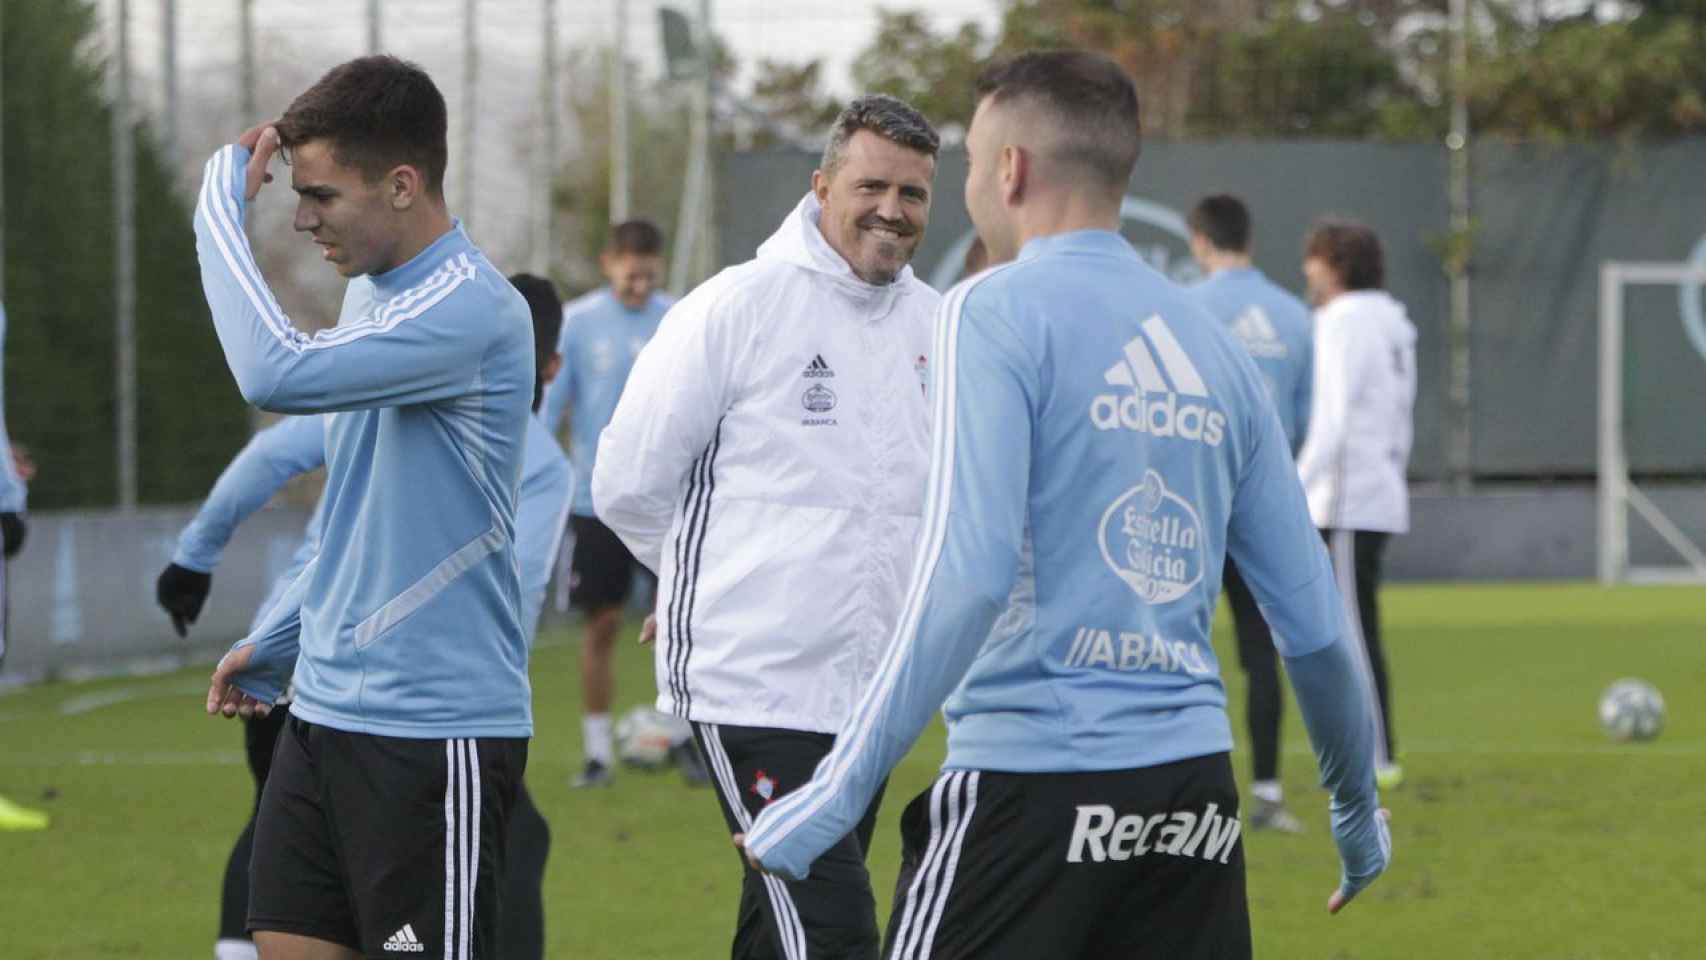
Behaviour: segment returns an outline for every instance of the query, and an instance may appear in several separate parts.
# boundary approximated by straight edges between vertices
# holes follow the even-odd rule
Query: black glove
[[[202,609],[211,587],[211,574],[199,572],[172,563],[162,572],[157,581],[156,592],[157,602],[171,617],[175,630],[180,637],[187,636],[186,624],[194,624]]]
[[[0,512],[0,555],[6,558],[10,558],[21,550],[27,536],[27,527],[22,514],[13,512]]]

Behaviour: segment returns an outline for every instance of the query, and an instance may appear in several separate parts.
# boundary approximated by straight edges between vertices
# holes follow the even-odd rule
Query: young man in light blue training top
[[[223,472],[200,509],[181,534],[172,560],[157,580],[157,599],[182,637],[197,618],[208,596],[213,572],[237,527],[275,496],[290,479],[325,466],[325,417],[287,417],[256,434]],[[530,418],[517,511],[517,553],[523,580],[523,624],[533,639],[574,487],[574,471],[561,450],[536,418]],[[503,884],[504,956],[510,960],[535,960],[543,956],[542,878],[549,841],[548,826],[523,785],[519,792],[510,827],[510,858]],[[253,960],[257,953],[248,936],[249,870],[254,828],[253,813],[229,855],[222,894],[216,960]],[[554,347],[562,320],[561,302],[549,280],[519,273],[509,279],[526,298],[533,316],[537,363],[535,410],[542,387],[552,379],[562,362]],[[245,720],[245,742],[250,772],[256,783],[257,810],[278,737],[289,715],[282,703],[268,713]],[[317,551],[325,501],[322,497],[311,515],[300,546],[255,613],[252,627],[258,626]]]
[[[1335,912],[1384,870],[1390,850],[1372,773],[1372,722],[1343,632],[1328,559],[1312,527],[1280,424],[1246,353],[1180,289],[1145,265],[1118,232],[1120,201],[1138,156],[1138,102],[1130,79],[1102,55],[1060,51],[1024,55],[985,72],[968,138],[967,206],[994,262],[1018,259],[955,286],[938,312],[932,466],[912,586],[886,659],[810,783],[765,808],[743,840],[755,865],[798,878],[852,823],[946,698],[949,749],[942,776],[904,812],[902,869],[885,947],[889,958],[1237,958],[1251,955],[1240,822],[1224,693],[1209,636],[1223,554],[1234,554],[1270,616],[1322,766],[1344,872],[1327,905]]]
[[[443,196],[447,121],[443,98],[424,71],[391,57],[365,57],[336,67],[295,101],[277,123],[257,126],[209,160],[194,219],[203,283],[225,355],[245,399],[265,410],[298,414],[326,413],[327,501],[318,553],[255,632],[230,651],[215,672],[207,700],[209,712],[248,715],[292,686],[291,719],[279,742],[255,826],[249,923],[265,960],[373,957],[401,951],[466,958],[494,952],[497,878],[503,870],[508,818],[524,769],[532,726],[514,511],[536,374],[528,305],[447,214]],[[259,274],[242,227],[247,206],[265,181],[267,161],[283,146],[298,199],[294,227],[311,235],[327,261],[352,280],[341,324],[311,337],[291,326]]]
[[[1191,251],[1207,277],[1190,289],[1201,304],[1245,347],[1262,376],[1282,424],[1289,449],[1295,454],[1307,430],[1314,376],[1312,320],[1308,307],[1256,269],[1251,260],[1251,220],[1247,207],[1235,196],[1220,194],[1203,197],[1189,215]],[[1224,567],[1223,584],[1233,619],[1240,665],[1246,673],[1247,726],[1252,754],[1254,807],[1244,818],[1251,828],[1301,832],[1303,824],[1284,807],[1279,748],[1283,698],[1274,640],[1255,598],[1230,558]]]
[[[6,327],[4,307],[0,304],[0,664],[4,660],[7,638],[7,616],[10,600],[7,564],[23,547],[27,529],[24,516],[27,491],[25,481],[13,459],[12,450],[4,419],[4,346]],[[49,826],[51,820],[46,813],[19,805],[0,794],[0,831],[40,830]]]
[[[640,566],[618,536],[596,517],[590,491],[599,437],[612,416],[638,354],[653,335],[674,299],[656,289],[662,275],[664,235],[652,222],[638,218],[614,225],[598,263],[609,284],[567,304],[558,349],[563,358],[563,372],[547,391],[542,416],[550,433],[558,434],[568,411],[571,454],[579,479],[571,521],[574,534],[570,567],[570,602],[585,614],[581,657],[584,766],[573,782],[578,787],[609,785],[613,768],[611,705],[614,686],[612,653],[633,579]]]

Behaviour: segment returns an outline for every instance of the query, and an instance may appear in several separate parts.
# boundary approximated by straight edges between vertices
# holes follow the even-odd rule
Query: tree
[[[1706,132],[1706,48],[1698,6],[1685,14],[1652,9],[1631,20],[1602,23],[1578,17],[1526,28],[1505,19],[1475,52],[1468,88],[1475,130],[1482,133],[1549,140],[1676,136]]]
[[[4,96],[5,254],[7,424],[13,440],[31,448],[40,471],[31,489],[32,508],[106,505],[115,500],[114,269],[114,185],[107,171],[111,148],[110,110],[102,97],[103,65],[89,53],[97,26],[92,6],[72,0],[47,0],[24,4],[8,3],[0,49]],[[247,435],[247,415],[226,368],[201,291],[188,202],[177,190],[153,141],[138,129],[135,135],[136,203],[139,496],[145,501],[182,501],[200,497]]]
[[[879,25],[875,38],[854,60],[851,72],[859,93],[886,93],[908,101],[951,139],[957,139],[969,123],[976,106],[972,93],[977,75],[994,45],[976,22],[968,22],[950,33],[938,34],[920,12],[878,9]]]
[[[750,106],[763,114],[784,131],[799,139],[809,141],[820,138],[842,108],[842,102],[822,91],[822,60],[812,60],[798,65],[766,59],[758,62],[749,100]],[[762,130],[753,136],[750,146],[759,147],[773,145],[781,139],[776,131]]]

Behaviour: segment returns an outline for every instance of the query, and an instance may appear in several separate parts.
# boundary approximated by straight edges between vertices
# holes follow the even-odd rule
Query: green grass
[[[1279,958],[1526,958],[1655,960],[1701,956],[1706,869],[1706,592],[1696,589],[1523,586],[1401,587],[1386,592],[1387,635],[1408,784],[1389,798],[1397,854],[1391,872],[1337,919],[1323,909],[1338,872],[1301,725],[1288,705],[1283,772],[1291,804],[1311,825],[1305,837],[1246,835],[1256,956]],[[0,834],[0,955],[8,960],[211,957],[221,873],[230,844],[247,815],[251,795],[236,724],[200,715],[203,669],[170,675],[40,687],[0,698],[0,793],[51,810],[55,826],[42,834]],[[579,960],[725,957],[739,879],[736,861],[710,793],[685,789],[673,775],[626,775],[609,791],[573,792],[565,786],[579,756],[576,634],[572,628],[549,632],[533,665],[537,724],[528,781],[554,832],[547,884],[549,957]],[[1594,707],[1601,689],[1625,674],[1652,680],[1668,698],[1668,729],[1652,744],[1612,745],[1597,729]],[[933,731],[895,774],[870,864],[883,905],[897,868],[899,810],[929,780],[941,756],[940,731]],[[650,654],[624,642],[620,665],[620,708],[651,699]],[[1230,675],[1235,729],[1241,729],[1241,676]],[[1233,663],[1223,616],[1217,638],[1224,663]],[[1249,770],[1243,755],[1235,758],[1241,782]]]

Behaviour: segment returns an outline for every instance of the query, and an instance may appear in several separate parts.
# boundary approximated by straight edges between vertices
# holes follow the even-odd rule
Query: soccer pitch
[[[1283,765],[1289,804],[1310,826],[1304,837],[1245,833],[1256,956],[1279,958],[1678,958],[1701,956],[1706,875],[1706,589],[1516,585],[1512,586],[1395,586],[1385,592],[1387,641],[1406,785],[1383,798],[1392,813],[1396,855],[1391,871],[1338,918],[1324,912],[1338,870],[1304,732],[1288,696]],[[0,698],[0,792],[54,814],[50,831],[0,836],[0,958],[211,957],[223,863],[252,801],[237,724],[201,715],[206,668],[167,675],[37,687]],[[739,881],[736,856],[709,791],[686,789],[675,774],[621,774],[611,790],[571,791],[566,785],[579,760],[578,644],[574,628],[547,632],[533,666],[536,724],[527,781],[554,834],[546,882],[548,956],[573,960],[725,957]],[[932,776],[942,754],[940,729],[928,734],[893,776],[870,862],[882,915],[898,868],[898,813]],[[1602,689],[1624,675],[1657,684],[1667,701],[1666,730],[1650,744],[1613,744],[1599,730],[1594,706]],[[618,713],[652,698],[651,653],[628,640],[620,646]],[[1242,740],[1242,688],[1224,609],[1214,634],[1229,683],[1235,729]],[[1248,759],[1234,757],[1240,784],[1248,786]]]

